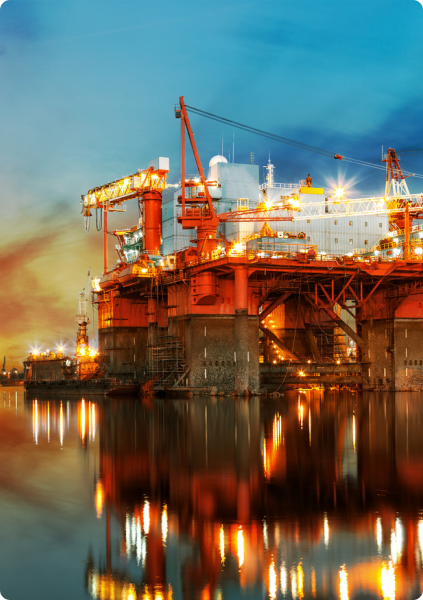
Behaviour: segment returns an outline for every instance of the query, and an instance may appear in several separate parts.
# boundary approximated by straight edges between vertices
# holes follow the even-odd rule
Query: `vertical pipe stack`
[[[143,194],[144,229],[144,248],[147,253],[156,257],[160,255],[161,235],[161,225],[162,219],[161,212],[162,198],[161,191],[150,191]]]

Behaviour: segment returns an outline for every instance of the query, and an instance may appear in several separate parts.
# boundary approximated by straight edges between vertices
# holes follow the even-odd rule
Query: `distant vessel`
[[[22,386],[23,382],[22,373],[20,374],[16,368],[14,368],[9,372],[7,371],[6,366],[6,358],[4,355],[4,359],[1,372],[0,373],[0,385],[5,386]]]
[[[35,349],[24,362],[24,383],[26,391],[30,393],[60,392],[65,394],[108,395],[115,393],[120,394],[133,394],[138,392],[140,386],[132,382],[123,382],[110,378],[104,378],[104,370],[103,359],[96,349],[90,348],[87,332],[87,326],[90,321],[87,310],[87,298],[85,292],[79,293],[78,312],[76,319],[78,326],[76,345],[76,351],[74,356],[64,354],[64,348],[60,347],[57,352],[39,352]]]

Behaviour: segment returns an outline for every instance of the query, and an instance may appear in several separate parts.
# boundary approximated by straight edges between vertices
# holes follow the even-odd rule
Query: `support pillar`
[[[236,387],[235,391],[239,394],[247,394],[249,391],[249,354],[248,331],[249,327],[248,322],[248,271],[244,266],[235,270],[235,313],[234,336],[235,360],[235,373],[236,379],[235,383]]]

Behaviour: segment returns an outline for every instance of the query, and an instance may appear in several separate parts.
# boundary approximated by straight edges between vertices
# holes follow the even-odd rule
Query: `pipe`
[[[147,253],[157,256],[160,254],[161,237],[162,199],[161,191],[155,190],[143,193],[144,223],[144,248]]]

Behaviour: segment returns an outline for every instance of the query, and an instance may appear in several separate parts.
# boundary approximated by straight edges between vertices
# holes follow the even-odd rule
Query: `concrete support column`
[[[236,379],[235,384],[237,393],[240,394],[248,393],[249,389],[249,345],[248,340],[249,336],[248,313],[248,273],[246,267],[241,267],[235,270],[235,287],[234,291],[235,301],[234,347],[235,355],[235,373]]]

